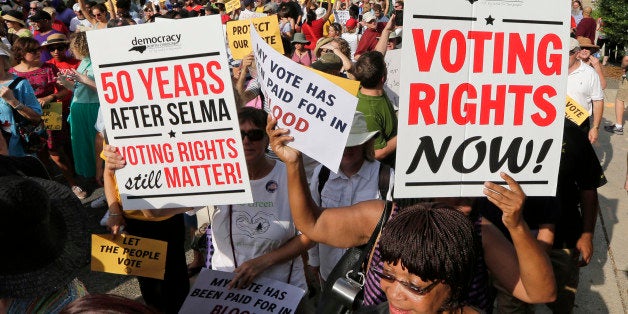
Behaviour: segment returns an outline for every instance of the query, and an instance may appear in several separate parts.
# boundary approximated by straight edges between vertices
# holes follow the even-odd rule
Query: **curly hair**
[[[88,44],[85,32],[76,32],[71,36],[70,43],[70,48],[72,52],[77,59],[82,59],[86,58],[90,56]]]
[[[350,59],[352,58],[351,49],[348,42],[345,39],[341,38],[334,38],[332,41],[338,44],[339,48],[339,49],[346,57]]]
[[[402,209],[397,215],[386,224],[382,232],[380,241],[381,259],[384,263],[400,264],[410,273],[419,277],[424,281],[440,281],[451,288],[451,295],[444,308],[456,308],[461,306],[467,294],[474,272],[476,259],[480,251],[479,243],[475,235],[473,224],[465,215],[450,206],[440,203],[420,203]]]
[[[36,40],[30,37],[20,37],[16,39],[11,48],[13,55],[15,63],[18,64],[24,60],[24,56],[29,52],[36,50],[41,48],[40,43]]]

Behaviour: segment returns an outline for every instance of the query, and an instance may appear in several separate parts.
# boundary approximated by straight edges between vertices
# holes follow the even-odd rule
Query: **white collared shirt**
[[[592,115],[592,101],[604,100],[604,96],[599,77],[598,75],[592,67],[584,63],[579,59],[580,65],[578,68],[568,75],[567,94],[576,101]]]
[[[392,199],[391,194],[391,188],[394,184],[394,170],[390,168],[390,182],[386,197],[381,197],[379,190],[379,173],[380,161],[364,161],[363,165],[357,173],[348,178],[341,170],[337,174],[330,172],[329,177],[324,186],[321,192],[322,196],[319,195],[318,188],[319,181],[318,177],[321,170],[322,166],[316,168],[310,180],[310,188],[313,200],[320,206],[324,208],[329,208],[349,206],[364,201],[376,199]],[[318,244],[313,248],[309,250],[309,265],[314,266],[320,266],[320,273],[324,280],[326,279],[346,250],[322,244]]]

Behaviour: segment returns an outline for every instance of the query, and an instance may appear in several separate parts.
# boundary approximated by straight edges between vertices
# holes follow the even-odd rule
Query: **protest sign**
[[[92,234],[91,263],[91,270],[108,273],[138,276],[160,279],[164,278],[167,247],[167,242],[163,241],[133,236],[126,234],[122,234],[114,237],[110,234],[104,234],[102,235]]]
[[[347,10],[335,10],[334,13],[334,21],[344,27],[345,26],[347,21],[350,17],[349,11]]]
[[[44,120],[44,124],[47,130],[62,130],[62,106],[63,106],[61,102],[51,102],[43,105],[42,110],[43,111],[42,118]]]
[[[200,206],[208,204],[231,204],[235,198],[240,202],[252,201],[230,74],[222,34],[222,28],[219,14],[191,19],[173,20],[169,23],[149,23],[132,27],[90,31],[87,35],[99,97],[109,143],[116,146],[126,161],[126,166],[115,173],[124,210]],[[199,28],[216,35],[216,40],[198,41]]]
[[[294,137],[294,141],[288,144],[321,163],[333,171],[337,172],[351,126],[358,99],[341,88],[310,70],[284,56],[273,49],[253,30],[251,35],[259,81],[271,114],[277,121],[279,127],[291,129],[290,135]]]
[[[590,115],[588,111],[583,107],[575,100],[569,96],[567,96],[565,113],[565,117],[578,125],[582,125],[583,122],[588,119]]]
[[[284,314],[293,313],[305,293],[303,289],[275,280],[261,277],[257,277],[251,284],[242,289],[234,289],[228,290],[226,287],[235,275],[234,273],[209,270],[203,270],[198,276],[194,284],[180,310],[179,314],[210,313],[237,313],[241,314],[250,313],[262,314],[267,313]]]
[[[387,69],[387,75],[385,84],[384,89],[393,106],[395,110],[399,110],[399,95],[400,77],[400,73],[402,53],[402,49],[396,49],[392,50],[389,50],[386,52],[385,61]]]
[[[349,79],[326,73],[312,68],[307,68],[310,70],[322,76],[334,84],[343,89],[352,95],[357,95],[359,90],[360,85],[359,81]]]
[[[225,3],[225,9],[226,13],[230,13],[235,10],[240,8],[241,6],[240,0],[230,0]]]
[[[569,8],[558,2],[538,0],[518,1],[504,1],[448,0],[440,1],[419,0],[405,2],[401,76],[399,121],[395,187],[395,197],[482,196],[484,180],[504,184],[499,172],[509,173],[520,183],[526,194],[538,196],[555,194],[564,120],[570,19]]]
[[[254,24],[256,29],[260,35],[269,45],[282,54],[284,53],[277,16],[269,16],[267,17],[254,18],[249,20],[231,21],[227,22],[226,26],[227,37],[229,45],[233,58],[237,60],[241,59],[252,52],[250,25],[252,23]]]
[[[256,12],[252,11],[244,10],[240,12],[238,19],[241,20],[246,20],[256,18],[265,17],[268,15],[265,13]]]

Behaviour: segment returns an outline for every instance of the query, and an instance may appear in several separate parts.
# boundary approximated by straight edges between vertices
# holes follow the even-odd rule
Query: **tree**
[[[597,12],[604,22],[604,31],[611,42],[615,42],[628,49],[628,5],[626,0],[597,0]]]

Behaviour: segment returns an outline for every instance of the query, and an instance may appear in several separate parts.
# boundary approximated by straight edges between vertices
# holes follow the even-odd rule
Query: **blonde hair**
[[[71,36],[70,43],[70,48],[73,53],[77,59],[82,59],[86,58],[90,56],[88,44],[86,37],[86,32],[76,32]]]

